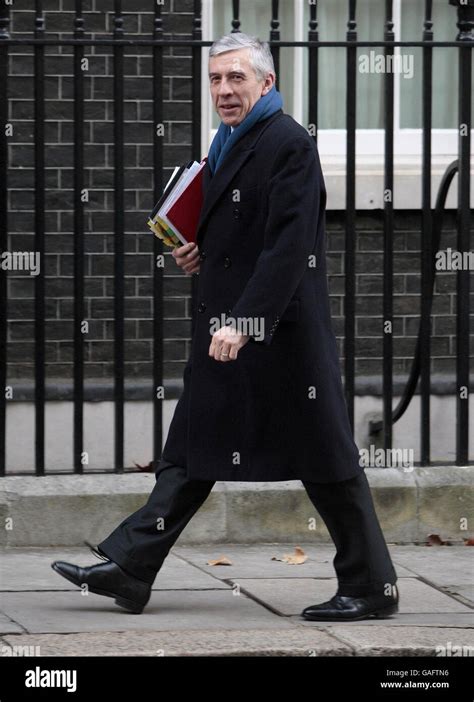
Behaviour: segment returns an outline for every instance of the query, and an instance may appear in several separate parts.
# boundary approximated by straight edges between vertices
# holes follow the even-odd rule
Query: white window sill
[[[356,208],[361,210],[370,209],[379,209],[384,207],[383,193],[384,189],[384,163],[383,156],[358,156],[356,163]],[[422,170],[420,156],[396,156],[394,162],[394,209],[420,209],[422,202]],[[344,210],[346,206],[345,192],[346,188],[346,159],[341,156],[321,155],[321,163],[327,191],[327,210]],[[453,154],[432,156],[431,178],[432,196],[432,207],[434,207],[440,183],[446,169],[457,157]],[[446,204],[447,209],[457,209],[457,176],[455,176],[450,188]],[[474,170],[471,170],[471,202],[474,202]]]

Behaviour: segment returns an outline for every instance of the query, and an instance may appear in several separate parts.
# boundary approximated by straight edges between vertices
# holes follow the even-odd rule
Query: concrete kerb
[[[125,518],[145,503],[154,485],[154,473],[105,474],[3,477],[0,481],[0,517],[4,526],[0,533],[0,547],[32,546],[82,545],[85,538],[94,543],[102,540]],[[324,543],[331,540],[324,525],[299,481],[257,483],[217,482],[207,500],[179,537],[179,544],[223,542],[250,543],[275,541],[288,542],[313,540]],[[387,541],[393,543],[423,543],[430,532],[454,543],[463,543],[463,539],[473,535],[466,528],[472,523],[474,466],[417,467],[408,472],[393,468],[367,468],[366,472],[372,491],[377,512]]]

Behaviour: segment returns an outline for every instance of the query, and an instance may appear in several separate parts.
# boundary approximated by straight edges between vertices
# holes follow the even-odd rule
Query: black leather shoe
[[[356,621],[372,617],[383,618],[387,617],[398,612],[398,604],[399,600],[398,589],[394,584],[392,595],[376,594],[370,594],[366,596],[358,597],[353,597],[336,595],[330,600],[323,603],[310,606],[304,609],[300,615],[306,619],[316,621]]]
[[[50,565],[58,574],[80,587],[86,584],[90,592],[114,598],[116,604],[136,614],[140,614],[150,598],[151,592],[151,585],[125,572],[119,565],[112,561],[107,562],[88,567],[82,567],[62,561],[55,561]]]

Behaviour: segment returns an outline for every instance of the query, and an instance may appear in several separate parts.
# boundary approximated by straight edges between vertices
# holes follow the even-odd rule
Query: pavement
[[[87,547],[17,547],[0,550],[0,655],[73,656],[438,656],[474,655],[474,588],[473,549],[462,545],[425,546],[388,544],[399,577],[400,613],[388,619],[346,623],[307,622],[299,614],[304,607],[330,598],[337,588],[332,563],[335,553],[333,545],[299,542],[249,544],[215,543],[175,545],[157,576],[150,601],[141,615],[129,613],[118,607],[112,599],[82,591],[59,576],[49,567],[53,560],[64,560],[84,566],[102,562],[93,556]],[[308,557],[302,565],[291,565],[279,559],[293,552],[298,545]],[[208,565],[208,561],[225,556],[232,565]]]

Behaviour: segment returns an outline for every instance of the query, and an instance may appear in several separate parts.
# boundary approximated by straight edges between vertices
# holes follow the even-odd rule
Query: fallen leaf
[[[427,538],[427,541],[426,546],[434,546],[451,545],[451,542],[442,540],[440,536],[437,534],[429,534]]]
[[[153,465],[153,461],[150,461],[148,465],[144,466],[141,465],[135,462],[134,463],[134,464],[138,470],[145,472],[149,472],[153,471],[154,467]]]
[[[207,561],[207,565],[213,565],[211,566],[220,565],[225,565],[227,566],[232,565],[232,561],[226,557],[225,556],[221,556],[220,558],[213,560]]]
[[[294,554],[284,554],[282,558],[276,557],[272,557],[271,561],[272,560],[276,560],[285,562],[289,564],[303,564],[307,560],[307,556],[304,552],[302,548],[296,545]]]
[[[464,539],[464,544],[467,546],[474,546],[474,538],[472,537],[470,538]]]

